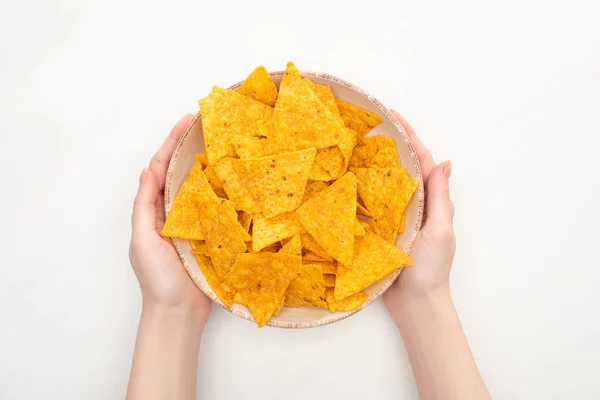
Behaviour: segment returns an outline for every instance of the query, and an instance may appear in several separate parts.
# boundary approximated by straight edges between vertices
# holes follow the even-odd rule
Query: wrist
[[[140,319],[149,321],[153,324],[167,326],[173,330],[183,330],[188,331],[193,334],[201,335],[204,327],[208,319],[203,314],[200,309],[194,307],[182,306],[165,306],[149,302],[144,302],[142,308],[142,315]]]

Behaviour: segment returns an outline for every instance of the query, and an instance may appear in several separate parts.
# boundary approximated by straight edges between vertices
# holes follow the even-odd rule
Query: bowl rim
[[[319,78],[339,84],[353,91],[366,98],[382,113],[390,120],[407,146],[417,173],[416,178],[421,182],[417,190],[417,218],[413,232],[407,247],[407,254],[411,251],[422,224],[425,199],[421,166],[415,150],[407,134],[393,113],[374,97],[366,91],[342,79],[326,73],[300,71],[301,76]],[[330,317],[314,321],[292,322],[285,322],[269,319],[265,325],[273,327],[290,329],[311,328],[331,324],[349,317],[362,310],[375,301],[394,283],[404,268],[400,268],[391,275],[388,275],[388,279],[381,288],[367,299],[359,310],[332,313]],[[253,318],[249,312],[227,307],[216,294],[201,281],[194,276],[190,266],[186,261],[178,241],[184,239],[173,239],[172,243],[187,273],[201,291],[215,303],[235,315],[246,320],[254,322]],[[170,160],[165,182],[164,197],[165,211],[171,202],[172,193],[171,188],[172,178],[177,161],[184,144],[191,130],[197,123],[201,123],[201,115],[199,110],[186,127],[178,142]],[[269,72],[272,77],[285,75],[285,70]],[[239,81],[227,89],[236,90],[244,81]]]

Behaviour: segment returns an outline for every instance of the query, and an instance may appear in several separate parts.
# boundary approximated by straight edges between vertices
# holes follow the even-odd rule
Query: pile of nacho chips
[[[316,83],[302,76],[292,63],[288,63],[285,74],[278,90],[264,66],[258,67],[236,91],[215,87],[208,96],[199,101],[206,151],[196,156],[197,160],[174,200],[162,232],[162,236],[189,239],[200,270],[219,298],[230,308],[234,302],[247,306],[260,328],[280,313],[282,307],[328,308],[331,312],[359,310],[368,296],[363,290],[388,274],[412,262],[408,255],[395,247],[396,236],[404,231],[404,211],[419,183],[401,165],[393,139],[383,135],[364,137],[382,119],[377,115],[335,98],[329,86]]]

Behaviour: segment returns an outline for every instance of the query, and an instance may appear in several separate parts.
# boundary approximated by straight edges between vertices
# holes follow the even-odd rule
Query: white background
[[[140,171],[178,118],[197,109],[196,100],[208,93],[212,85],[227,86],[242,79],[259,63],[274,71],[292,59],[300,69],[329,72],[360,86],[405,115],[438,160],[453,160],[452,186],[458,247],[451,283],[455,302],[481,371],[495,399],[597,399],[600,395],[600,159],[600,15],[597,1],[454,1],[203,1],[199,0],[139,1],[0,0],[0,165],[1,169],[0,390],[1,399],[124,399],[141,302],[138,286],[127,257],[130,211]],[[309,330],[260,329],[215,307],[204,335],[200,353],[198,397],[205,399],[413,399],[418,396],[402,342],[380,301],[355,316],[333,325]]]

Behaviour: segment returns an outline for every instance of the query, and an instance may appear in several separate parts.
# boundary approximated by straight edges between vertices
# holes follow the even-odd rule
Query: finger
[[[410,125],[399,112],[395,110],[390,110],[394,115],[407,134],[414,148],[420,163],[424,182],[426,183],[432,171],[435,167],[435,163],[433,158],[429,151],[423,144],[414,131]]]
[[[449,179],[451,172],[451,165],[449,161],[446,161],[434,168],[430,175],[428,183],[427,207],[427,224],[433,223],[442,227],[451,228],[454,215],[454,207],[450,199],[449,190]]]
[[[155,155],[153,157],[148,168],[154,175],[154,177],[158,185],[158,190],[163,191],[164,187],[167,171],[172,154],[185,128],[194,117],[193,115],[189,114],[180,119],[175,125],[166,139]]]
[[[144,169],[140,178],[140,184],[134,203],[132,219],[132,227],[133,235],[144,234],[156,231],[156,205],[159,192],[157,182],[151,170]]]

